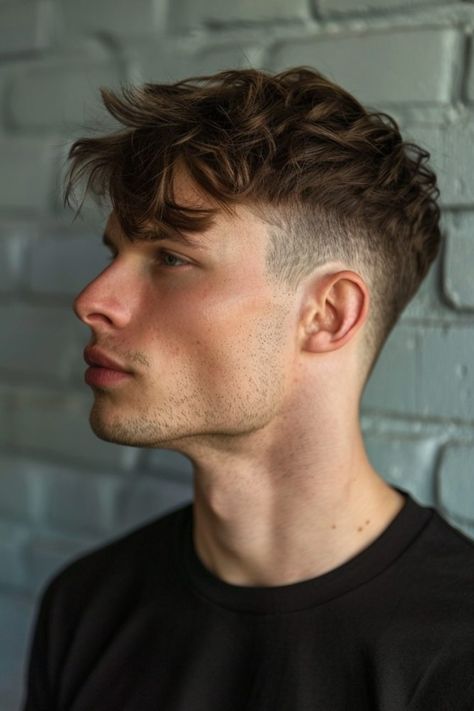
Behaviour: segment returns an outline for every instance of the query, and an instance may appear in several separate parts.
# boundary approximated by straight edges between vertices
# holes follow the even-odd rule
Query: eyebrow
[[[171,236],[156,232],[150,232],[145,239],[138,241],[143,241],[151,243],[168,240],[180,243],[186,246],[201,249],[207,249],[207,247],[202,240],[197,239],[187,234],[177,232]],[[102,236],[102,243],[111,248],[115,248],[114,242],[111,236],[105,230]]]

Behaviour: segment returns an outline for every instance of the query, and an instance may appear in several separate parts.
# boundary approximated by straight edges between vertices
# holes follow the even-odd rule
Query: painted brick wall
[[[446,237],[440,256],[388,341],[363,397],[362,424],[369,455],[375,467],[390,481],[407,489],[422,503],[436,506],[452,523],[474,537],[474,53],[472,49],[474,3],[421,0],[203,0],[0,0],[0,639],[0,710],[18,709],[31,622],[42,585],[64,561],[191,498],[191,470],[188,461],[176,453],[122,447],[97,440],[88,427],[91,392],[83,383],[82,352],[90,333],[71,313],[72,298],[105,264],[105,253],[97,242],[106,216],[90,204],[77,222],[61,207],[60,188],[66,151],[73,138],[84,133],[83,125],[103,116],[98,86],[117,87],[120,81],[165,81],[226,68],[249,66],[278,69],[297,64],[310,64],[333,77],[370,106],[393,113],[407,134],[431,150],[440,178]]]

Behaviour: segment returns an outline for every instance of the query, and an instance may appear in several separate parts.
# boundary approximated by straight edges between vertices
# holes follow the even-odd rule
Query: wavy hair
[[[276,74],[253,69],[223,71],[211,76],[194,77],[171,84],[147,83],[141,86],[121,85],[120,93],[100,87],[103,104],[125,129],[97,137],[82,137],[73,143],[67,156],[71,163],[66,178],[64,204],[70,206],[75,185],[87,175],[86,191],[99,198],[107,196],[128,239],[150,239],[150,226],[163,233],[190,234],[208,229],[216,210],[232,211],[233,205],[244,204],[256,210],[271,226],[265,265],[269,277],[293,290],[316,266],[338,259],[357,269],[370,288],[371,305],[366,326],[364,362],[367,380],[388,336],[408,302],[412,299],[437,255],[441,242],[436,176],[427,164],[430,153],[402,139],[397,123],[385,113],[368,111],[349,93],[310,67],[298,67]],[[214,208],[191,208],[175,202],[173,176],[178,164],[183,165],[200,188],[210,196]]]

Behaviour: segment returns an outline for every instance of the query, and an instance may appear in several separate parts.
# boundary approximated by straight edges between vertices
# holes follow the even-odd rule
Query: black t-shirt
[[[422,506],[403,491],[406,505],[378,538],[351,560],[316,578],[282,586],[249,588],[224,582],[206,568],[195,552],[192,536],[192,502],[72,562],[52,579],[42,596],[31,649],[24,711],[474,711],[474,542],[447,523],[434,509]]]

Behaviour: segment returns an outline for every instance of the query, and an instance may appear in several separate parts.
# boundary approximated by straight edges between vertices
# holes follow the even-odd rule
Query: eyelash
[[[163,249],[159,249],[156,255],[166,255],[170,256],[186,265],[189,263],[176,255]],[[117,254],[109,254],[106,258],[110,263],[116,258]],[[180,268],[180,265],[170,265],[164,264],[163,267],[170,269],[175,269]]]

